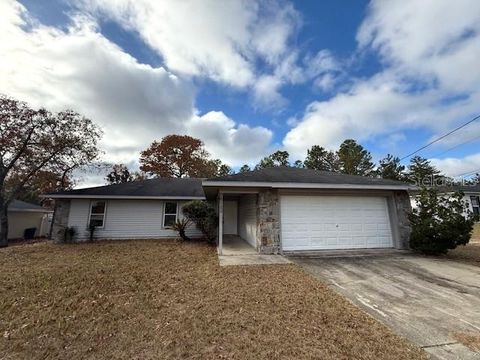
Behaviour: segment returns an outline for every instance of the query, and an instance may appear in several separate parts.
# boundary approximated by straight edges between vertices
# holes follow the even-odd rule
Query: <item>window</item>
[[[106,205],[105,201],[92,201],[91,204],[90,214],[89,225],[93,225],[96,227],[104,227],[104,223],[105,215]]]
[[[163,226],[166,228],[172,227],[175,224],[177,220],[177,203],[175,202],[165,202],[164,207],[164,217]]]
[[[480,197],[478,196],[472,196],[470,197],[472,206],[473,212],[475,215],[480,215]]]

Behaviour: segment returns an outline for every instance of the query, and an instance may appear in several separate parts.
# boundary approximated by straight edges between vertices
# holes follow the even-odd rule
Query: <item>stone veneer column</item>
[[[403,249],[409,249],[409,244],[411,229],[410,222],[408,216],[411,213],[412,209],[409,195],[407,191],[394,191],[394,201],[396,209],[397,214],[399,237],[399,244],[395,247]]]
[[[68,220],[71,200],[55,199],[55,212],[52,227],[52,233],[51,238],[56,242],[63,242],[64,238],[65,230],[68,225]]]
[[[279,198],[278,191],[270,189],[268,190],[263,190],[258,194],[257,207],[257,248],[260,254],[279,254],[281,249],[280,242],[280,219]]]

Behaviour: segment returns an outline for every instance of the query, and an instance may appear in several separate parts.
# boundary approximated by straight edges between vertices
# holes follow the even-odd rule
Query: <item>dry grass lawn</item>
[[[425,353],[396,335],[294,265],[284,265],[219,268],[214,248],[200,243],[186,243],[171,241],[120,241],[77,245],[57,245],[46,243],[17,246],[0,250],[0,359],[283,359],[427,359]]]
[[[471,241],[474,242],[479,242],[480,244],[480,222],[477,222],[474,226],[474,228]]]
[[[466,346],[471,350],[475,352],[480,352],[480,337],[478,334],[462,333],[457,332],[453,334],[453,338],[459,342]]]
[[[480,223],[475,223],[474,229],[471,240],[468,244],[464,246],[462,245],[453,250],[451,250],[444,256],[447,258],[453,260],[459,261],[466,262],[471,264],[480,266]]]

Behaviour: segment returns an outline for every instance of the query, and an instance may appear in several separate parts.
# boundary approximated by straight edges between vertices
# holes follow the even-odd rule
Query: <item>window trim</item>
[[[91,222],[91,218],[92,214],[95,215],[101,215],[98,213],[93,214],[92,211],[93,204],[96,202],[104,202],[104,210],[103,215],[102,226],[96,226],[97,229],[104,229],[105,227],[106,218],[107,208],[107,201],[105,200],[99,199],[95,199],[90,201],[89,209],[89,213],[87,225],[87,229],[88,229]]]
[[[167,229],[172,229],[172,226],[166,226],[165,223],[165,219],[166,215],[175,215],[175,222],[178,221],[179,205],[177,201],[164,201],[163,204],[163,212],[162,216],[163,216],[162,224],[162,228]],[[166,214],[166,204],[168,203],[174,203],[176,207],[176,211],[175,214],[171,213]]]
[[[470,202],[472,209],[473,213],[477,215],[478,214],[480,214],[480,196],[476,195],[471,195],[470,198]],[[477,205],[474,205],[473,200],[475,199],[477,203]],[[475,210],[476,208],[476,212]]]

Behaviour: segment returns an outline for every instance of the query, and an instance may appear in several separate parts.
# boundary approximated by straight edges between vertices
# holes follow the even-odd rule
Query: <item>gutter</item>
[[[45,195],[40,195],[41,198],[64,199],[105,199],[128,200],[204,200],[207,198],[200,196],[139,196],[117,195],[92,195],[58,194],[47,194]]]

